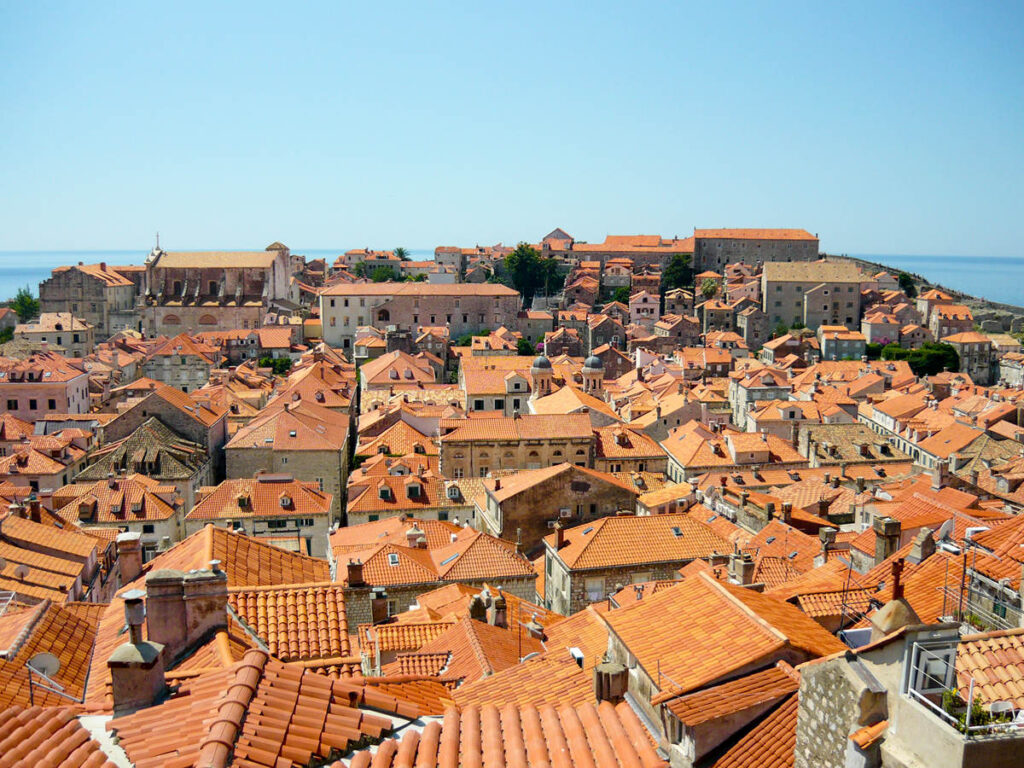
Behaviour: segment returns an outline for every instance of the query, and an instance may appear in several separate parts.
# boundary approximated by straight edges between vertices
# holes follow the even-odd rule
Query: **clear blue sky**
[[[441,3],[412,3],[110,3],[5,2],[0,10],[0,250],[149,248],[157,229],[168,248],[258,248],[278,238],[294,247],[427,247],[536,239],[557,225],[591,242],[611,233],[687,234],[696,226],[799,226],[818,233],[830,252],[1022,255],[1024,152],[1024,3],[946,3]]]

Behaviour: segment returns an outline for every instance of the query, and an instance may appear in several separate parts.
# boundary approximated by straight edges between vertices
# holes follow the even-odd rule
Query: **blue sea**
[[[850,254],[854,256],[920,275],[934,283],[994,301],[1024,306],[1024,257]],[[48,278],[53,267],[79,263],[142,264],[148,250],[97,251],[0,251],[0,300],[13,296],[19,288],[27,285],[36,296],[39,282]],[[307,249],[295,248],[292,252],[305,254],[309,259],[324,258],[330,263],[350,247],[335,249]],[[433,248],[410,248],[410,259],[427,260],[433,258]]]

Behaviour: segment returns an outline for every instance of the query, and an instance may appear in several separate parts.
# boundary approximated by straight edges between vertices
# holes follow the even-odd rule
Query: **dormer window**
[[[387,501],[391,500],[391,495],[390,488],[386,486],[382,486],[379,490],[379,499]]]
[[[398,554],[394,553],[388,553],[387,559],[389,566],[395,567],[399,565],[399,558]]]
[[[411,499],[417,499],[421,497],[422,491],[421,486],[417,483],[411,483],[406,486],[408,496]]]
[[[292,498],[286,493],[281,495],[279,499],[281,507],[286,509],[292,507]]]

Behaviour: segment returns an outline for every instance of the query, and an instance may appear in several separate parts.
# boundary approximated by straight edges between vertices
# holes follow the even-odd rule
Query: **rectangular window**
[[[18,406],[18,401],[14,399],[7,399],[7,406],[8,410],[17,410]]]
[[[37,400],[35,399],[30,399],[29,402],[29,409],[32,410],[36,410],[37,408]]]
[[[331,298],[333,299],[330,299],[329,306],[333,308],[334,306],[335,308],[335,299]]]
[[[486,477],[489,471],[489,467],[481,467],[480,470],[480,477]]]
[[[587,598],[589,602],[596,602],[604,599],[604,581],[603,577],[587,577],[585,580],[585,587]]]
[[[51,398],[52,399],[48,399],[48,410],[52,411],[56,410],[56,400]]]
[[[154,524],[143,524],[143,534],[151,534],[155,532],[155,528]]]

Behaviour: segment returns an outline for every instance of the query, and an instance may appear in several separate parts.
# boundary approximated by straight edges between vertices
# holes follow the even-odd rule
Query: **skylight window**
[[[770,536],[766,539],[766,543],[769,544],[773,543],[776,539],[776,537],[774,536]]]
[[[797,551],[793,551],[789,553],[788,558],[792,560],[793,559],[797,556],[798,552]]]
[[[389,566],[399,566],[399,556],[394,553],[388,553],[388,562]]]
[[[457,553],[450,556],[441,562],[440,565],[446,565],[452,562],[457,559],[459,553]]]
[[[594,528],[593,527],[589,527],[585,529],[584,529],[582,533],[582,535],[587,535],[593,532]]]
[[[680,527],[674,525],[671,529],[672,534],[676,537],[682,537],[683,533]]]

